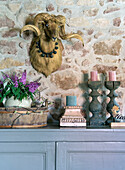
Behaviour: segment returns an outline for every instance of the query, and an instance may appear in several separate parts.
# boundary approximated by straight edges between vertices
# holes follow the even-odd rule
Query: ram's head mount
[[[30,60],[33,67],[39,72],[43,73],[46,77],[58,69],[61,65],[62,61],[62,56],[63,46],[61,41],[60,38],[64,40],[72,38],[76,38],[82,41],[82,42],[84,46],[83,40],[81,36],[77,34],[66,34],[65,31],[65,24],[66,20],[64,16],[60,15],[57,16],[48,14],[49,13],[41,13],[37,15],[36,15],[33,20],[33,24],[27,25],[26,25],[22,28],[20,33],[22,34],[25,31],[30,30],[36,33],[32,41],[30,48]]]

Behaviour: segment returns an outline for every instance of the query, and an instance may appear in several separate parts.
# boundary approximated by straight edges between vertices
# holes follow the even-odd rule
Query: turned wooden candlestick
[[[91,90],[92,88],[92,93],[91,91],[90,95],[92,98],[92,100],[89,105],[89,110],[92,114],[92,117],[90,119],[90,126],[95,127],[103,126],[104,125],[104,121],[101,115],[102,106],[100,102],[98,100],[98,96],[99,98],[100,94],[97,90],[101,87],[102,83],[101,81],[91,81],[87,83],[89,84],[88,85]]]
[[[110,124],[111,122],[115,122],[116,121],[112,114],[112,109],[114,105],[118,106],[120,109],[120,107],[116,101],[115,98],[119,95],[116,94],[115,90],[118,89],[119,85],[120,87],[120,81],[106,81],[105,83],[105,87],[110,90],[110,93],[107,95],[110,99],[109,103],[107,105],[107,110],[110,114],[110,117],[106,120],[106,124]]]

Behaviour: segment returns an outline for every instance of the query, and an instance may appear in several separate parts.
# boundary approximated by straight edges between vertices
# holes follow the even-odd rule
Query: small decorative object
[[[120,109],[117,105],[114,105],[111,111],[112,111],[112,114],[114,118],[117,116]]]
[[[69,98],[69,96],[66,96],[66,102],[67,104],[68,102],[68,107],[67,105],[65,108],[65,112],[63,116],[61,117],[60,122],[60,126],[66,126],[70,127],[70,126],[74,127],[81,126],[81,127],[86,126],[86,120],[83,116],[81,112],[82,107],[80,106],[72,106],[74,103],[73,101],[72,103],[73,97],[73,96],[70,98]],[[70,103],[69,100],[70,99],[72,99],[70,100],[71,102],[71,107],[69,104]],[[75,104],[76,102],[76,96],[73,98],[75,99]],[[67,99],[69,101],[67,102]]]
[[[115,99],[118,95],[117,95],[115,91],[120,85],[120,81],[106,81],[105,84],[106,88],[110,90],[110,94],[109,92],[108,97],[110,97],[110,101],[107,105],[107,110],[110,114],[110,117],[106,120],[106,124],[108,124],[108,126],[111,122],[115,122],[116,120],[116,118],[115,120],[113,116],[112,112],[113,114],[112,110],[113,106],[118,106],[116,107],[120,108],[118,104]]]
[[[101,95],[100,94],[97,90],[101,87],[102,83],[101,81],[91,81],[87,83],[89,84],[88,85],[91,90],[92,88],[92,93],[91,91],[90,95],[92,98],[92,100],[89,105],[89,110],[92,114],[92,117],[90,119],[90,125],[91,127],[95,127],[104,126],[104,121],[101,115],[102,106],[100,102],[99,102],[97,98],[99,98],[97,97]]]
[[[98,76],[97,71],[93,71],[89,74],[91,74],[91,81],[98,81]]]
[[[112,109],[113,120],[114,121],[110,123],[112,124],[114,122],[124,122],[125,120],[125,116],[124,116],[120,114],[119,115],[120,109],[118,106],[114,105]]]
[[[125,116],[121,115],[122,114],[118,114],[115,116],[116,120],[118,120],[122,122],[124,122],[125,120]]]
[[[112,124],[110,124],[111,128],[125,128],[125,116],[119,114],[119,110],[120,108],[118,106],[114,105],[112,109],[112,113],[114,120],[115,121],[110,123]]]
[[[65,110],[63,106],[62,105],[62,100],[60,98],[56,98],[52,107],[49,108],[48,121],[49,124],[54,125],[59,125],[59,121],[61,116],[64,114]]]
[[[34,32],[35,32],[36,36],[33,39],[30,48],[30,60],[33,67],[35,69],[39,72],[43,73],[46,77],[56,70],[61,66],[62,60],[62,52],[64,48],[60,39],[59,38],[63,39],[64,40],[74,38],[76,38],[82,41],[82,42],[84,45],[82,37],[80,35],[71,33],[72,34],[66,34],[65,31],[65,24],[66,20],[64,16],[60,15],[56,16],[57,15],[51,15],[47,13],[41,13],[37,15],[36,15],[33,20],[32,23],[34,23],[34,25],[25,25],[21,30],[21,34],[25,31],[30,30]]]
[[[109,71],[109,81],[116,81],[116,71]]]
[[[2,72],[3,78],[5,80],[1,81],[0,82],[0,92],[1,90],[0,97],[0,102],[3,102],[5,99],[5,107],[12,107],[16,106],[21,107],[31,107],[32,100],[34,99],[34,95],[37,89],[40,85],[40,83],[36,82],[32,82],[28,83],[26,80],[26,70],[21,74],[23,75],[19,78],[14,74],[10,76]],[[26,104],[27,102],[27,106]]]
[[[66,106],[77,106],[77,97],[75,96],[66,96]]]

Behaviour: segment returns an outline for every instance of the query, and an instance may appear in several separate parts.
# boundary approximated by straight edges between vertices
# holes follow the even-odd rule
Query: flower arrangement
[[[2,72],[3,80],[2,82],[0,79],[0,102],[3,102],[4,99],[6,98],[6,99],[11,97],[14,96],[14,99],[17,99],[21,101],[25,98],[27,99],[31,98],[32,100],[34,99],[34,95],[40,85],[41,84],[36,81],[28,83],[26,80],[26,70],[21,74],[23,75],[19,78],[16,74],[14,74],[10,76]]]

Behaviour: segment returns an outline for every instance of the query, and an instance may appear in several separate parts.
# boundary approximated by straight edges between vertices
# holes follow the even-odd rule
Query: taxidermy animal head
[[[30,50],[29,55],[30,53],[30,60],[33,67],[33,68],[39,72],[43,73],[46,77],[58,69],[61,65],[62,61],[62,53],[63,49],[64,49],[61,41],[60,38],[64,40],[72,38],[76,38],[82,41],[82,42],[84,45],[83,40],[81,36],[77,34],[66,34],[65,31],[65,22],[66,20],[64,16],[60,15],[57,16],[48,14],[49,13],[41,13],[37,15],[36,15],[33,20],[33,24],[27,25],[26,25],[22,28],[20,33],[22,34],[25,31],[30,30],[36,33],[31,43]]]

